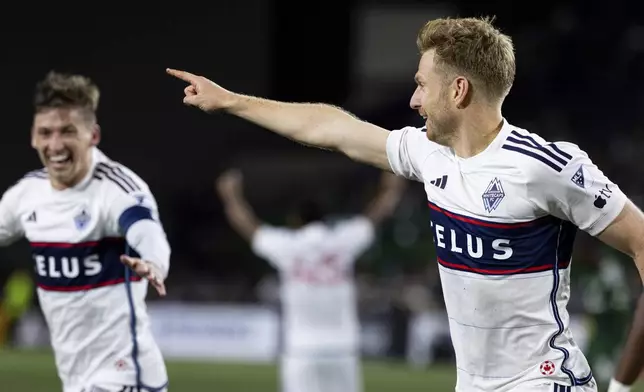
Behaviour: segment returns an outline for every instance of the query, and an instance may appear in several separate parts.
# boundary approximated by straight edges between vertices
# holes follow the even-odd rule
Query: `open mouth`
[[[70,153],[66,152],[54,155],[48,157],[49,162],[51,167],[55,169],[63,169],[67,167],[72,163],[72,157]]]

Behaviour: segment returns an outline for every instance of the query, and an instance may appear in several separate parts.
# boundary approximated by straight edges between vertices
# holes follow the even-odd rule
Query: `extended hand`
[[[153,264],[143,260],[125,255],[122,255],[120,259],[122,263],[131,268],[138,275],[148,280],[157,291],[160,296],[166,296],[166,290],[161,274]]]
[[[238,95],[221,87],[205,77],[199,76],[188,72],[167,68],[166,72],[171,75],[184,81],[190,84],[184,90],[185,96],[183,100],[184,104],[196,107],[206,112],[211,112],[232,107],[238,98]]]

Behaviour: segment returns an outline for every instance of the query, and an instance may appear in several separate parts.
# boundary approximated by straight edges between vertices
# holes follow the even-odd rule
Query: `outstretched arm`
[[[224,205],[225,214],[230,224],[242,237],[251,242],[253,237],[261,223],[244,197],[242,187],[242,176],[240,172],[236,170],[229,170],[219,177],[216,184],[216,189]]]
[[[625,207],[615,220],[598,236],[602,241],[632,257],[644,282],[644,215],[632,202],[627,201]],[[637,379],[644,365],[644,293],[639,299],[630,331],[613,379],[609,387],[608,392],[628,392],[631,386]]]
[[[392,214],[399,202],[406,187],[406,180],[391,173],[386,172],[382,174],[378,192],[377,194],[365,210],[364,214],[374,225],[378,225],[386,218]]]
[[[189,86],[184,89],[185,96],[184,103],[208,112],[223,110],[300,143],[325,149],[339,151],[354,160],[366,163],[385,170],[391,170],[387,157],[386,147],[389,131],[359,119],[344,110],[330,105],[318,103],[291,103],[281,102],[233,93],[205,78],[182,71],[168,69],[167,73],[187,82]]]

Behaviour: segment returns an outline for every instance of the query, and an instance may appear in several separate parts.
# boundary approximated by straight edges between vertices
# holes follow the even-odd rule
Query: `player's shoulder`
[[[40,169],[32,170],[28,172],[23,175],[8,188],[7,192],[11,191],[17,193],[45,185],[49,185],[47,170],[43,168]]]
[[[426,126],[419,127],[413,126],[404,126],[404,127],[397,129],[392,130],[392,131],[397,132],[413,132],[418,134],[422,134],[426,132]]]
[[[40,169],[32,170],[23,175],[18,182],[25,181],[33,180],[38,181],[47,180],[48,178],[47,168],[41,168]]]
[[[439,147],[440,145],[432,141],[427,138],[427,130],[426,126],[419,127],[413,126],[405,126],[398,129],[391,130],[391,133],[403,135],[407,138],[411,138],[416,139],[423,142],[430,146],[434,146]]]
[[[327,223],[328,231],[328,235],[332,237],[332,238],[344,240],[345,238],[349,238],[353,240],[356,236],[360,236],[364,233],[370,233],[375,230],[375,226],[371,220],[363,215],[359,214],[355,215],[344,216]]]
[[[12,203],[16,205],[20,203],[28,194],[39,194],[43,187],[49,186],[48,175],[46,169],[38,169],[27,172],[23,175],[6,189],[2,195],[4,202]]]
[[[355,215],[351,215],[343,217],[332,222],[332,227],[337,230],[342,229],[349,227],[362,226],[370,226],[373,224],[371,220],[364,215],[360,214]]]
[[[99,180],[103,186],[112,191],[123,192],[128,194],[139,193],[149,193],[150,191],[146,182],[132,170],[123,164],[113,160],[102,154],[101,154],[95,165],[94,172],[94,179]]]
[[[577,145],[573,143],[564,141],[557,141],[555,142],[547,140],[538,134],[515,126],[510,126],[501,145],[501,149],[504,161],[508,162],[515,166],[526,175],[543,176],[556,176],[563,172],[580,160],[584,160],[588,159],[588,155]]]
[[[437,151],[447,151],[450,149],[427,138],[427,130],[426,126],[419,127],[411,126],[406,126],[402,128],[395,129],[390,132],[392,137],[391,140],[405,144],[407,148],[411,148],[424,155],[430,155]]]
[[[266,223],[263,223],[258,227],[253,236],[252,241],[253,247],[258,246],[258,244],[262,244],[267,242],[278,241],[286,239],[291,239],[298,231],[291,229]]]

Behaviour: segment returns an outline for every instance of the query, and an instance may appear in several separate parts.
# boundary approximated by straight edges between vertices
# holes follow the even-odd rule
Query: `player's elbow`
[[[341,135],[339,135],[336,129],[330,124],[317,124],[309,128],[302,130],[294,139],[302,144],[310,147],[314,147],[327,150],[337,151],[341,150]]]

